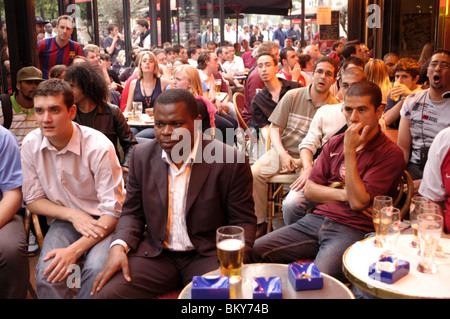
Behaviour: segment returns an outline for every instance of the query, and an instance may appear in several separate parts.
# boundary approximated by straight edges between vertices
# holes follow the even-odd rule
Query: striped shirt
[[[52,66],[63,64],[69,66],[72,62],[75,56],[84,56],[84,53],[80,45],[76,42],[71,40],[63,47],[59,47],[56,41],[56,37],[45,39],[38,42],[39,64],[39,69],[42,71],[44,79],[48,79],[48,73]]]
[[[35,119],[34,108],[29,109],[23,108],[17,103],[16,98],[16,92],[11,97],[11,101],[13,110],[12,111],[13,117],[11,125],[9,129],[17,138],[19,143],[19,147],[21,147],[22,142],[26,135],[38,127]],[[3,109],[4,108],[0,107],[0,125],[3,125],[4,122]],[[0,104],[1,107],[1,101]]]
[[[283,146],[291,155],[300,153],[298,147],[308,132],[312,119],[319,108],[323,105],[328,104],[338,104],[334,97],[329,93],[327,98],[322,105],[314,105],[310,93],[311,85],[303,88],[293,89],[287,92],[279,102],[269,118],[269,121],[283,129],[281,136],[281,139]]]

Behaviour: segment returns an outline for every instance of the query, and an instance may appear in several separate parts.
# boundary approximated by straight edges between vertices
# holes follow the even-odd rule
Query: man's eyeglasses
[[[439,65],[441,69],[448,69],[450,68],[450,64],[445,62],[440,62],[442,63],[436,62],[431,62],[429,65],[430,68],[435,69],[436,69],[438,65]]]

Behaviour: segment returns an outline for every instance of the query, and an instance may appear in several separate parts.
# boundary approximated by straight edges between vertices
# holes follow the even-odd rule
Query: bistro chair
[[[414,193],[414,188],[413,181],[409,173],[405,170],[402,176],[397,189],[399,191],[394,199],[393,197],[393,206],[398,208],[400,211],[400,219],[402,220],[406,215],[409,211],[411,200]],[[371,219],[372,219],[372,206],[362,211],[363,214]]]
[[[287,173],[285,174],[276,174],[269,178],[268,183],[268,195],[267,193],[268,201],[268,214],[267,229],[267,233],[271,232],[272,230],[273,219],[279,218],[283,218],[282,209],[282,204],[283,200],[289,191],[285,186],[292,184],[299,176],[295,173]],[[266,152],[271,148],[270,131],[272,127],[272,124],[270,124],[267,134],[266,147]]]

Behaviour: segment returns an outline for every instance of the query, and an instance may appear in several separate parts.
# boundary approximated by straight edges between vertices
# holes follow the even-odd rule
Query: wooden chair
[[[289,191],[285,189],[285,186],[293,183],[299,176],[295,173],[288,173],[284,174],[277,174],[269,178],[268,183],[268,195],[267,193],[268,201],[268,210],[267,233],[273,230],[272,229],[273,219],[283,217],[282,210],[282,204],[283,200]],[[272,127],[271,123],[268,130],[267,135],[266,152],[271,148],[270,131]]]
[[[233,96],[233,103],[237,116],[239,124],[239,125],[245,132],[246,136],[245,136],[247,140],[250,140],[255,143],[257,139],[254,134],[253,134],[244,120],[242,116],[242,112],[244,111],[245,99],[245,95],[239,92],[235,92]]]
[[[43,239],[43,235],[42,233],[37,215],[33,214],[27,209],[25,207],[24,220],[24,226],[26,237],[26,242],[28,245],[29,238],[29,234],[31,225],[31,221],[33,224],[38,242],[39,248],[42,249]],[[38,297],[36,292],[31,282],[31,280],[28,284],[28,291],[32,298],[34,299],[38,299]]]
[[[405,170],[401,178],[398,188],[398,192],[395,198],[393,198],[393,206],[399,208],[400,212],[400,218],[403,219],[409,211],[412,195],[413,197],[414,189],[413,181],[409,173]],[[370,207],[365,210],[361,211],[364,215],[372,219],[372,207]]]
[[[29,238],[29,233],[31,226],[31,222],[33,222],[33,224],[36,236],[38,243],[40,249],[42,249],[43,245],[44,236],[41,228],[38,216],[36,214],[32,214],[26,207],[25,209],[24,224],[27,243]]]

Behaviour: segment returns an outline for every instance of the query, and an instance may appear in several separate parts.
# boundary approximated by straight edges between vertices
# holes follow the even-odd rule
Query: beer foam
[[[217,244],[218,248],[223,250],[230,251],[235,251],[243,248],[244,246],[244,242],[238,239],[227,239],[222,241]]]

